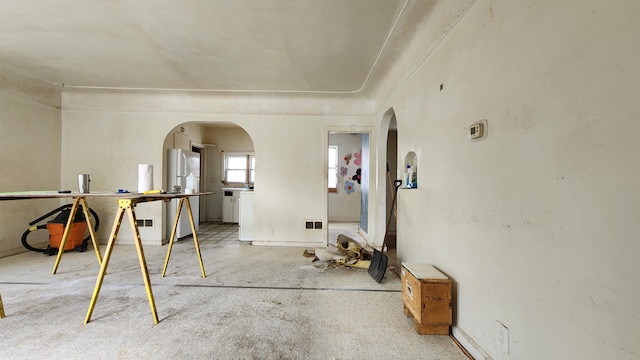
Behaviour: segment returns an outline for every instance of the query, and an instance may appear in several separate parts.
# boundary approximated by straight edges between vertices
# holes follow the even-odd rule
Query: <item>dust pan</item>
[[[368,270],[369,275],[378,283],[380,283],[384,277],[388,263],[388,257],[384,254],[384,250],[386,246],[386,239],[388,234],[389,228],[393,214],[393,209],[389,215],[382,246],[381,250],[373,249],[374,251],[373,257],[371,261],[371,264]],[[394,180],[394,193],[392,203],[392,210],[395,206],[398,189],[403,182],[400,180]]]
[[[378,283],[382,283],[381,282],[385,274],[388,262],[388,257],[381,251],[374,249],[374,252],[370,267],[369,266],[368,272],[373,279]]]

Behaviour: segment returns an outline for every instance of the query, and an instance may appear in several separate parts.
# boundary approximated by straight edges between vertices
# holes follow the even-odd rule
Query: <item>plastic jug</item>
[[[195,192],[195,177],[192,172],[187,176],[186,181],[185,193],[189,194]]]

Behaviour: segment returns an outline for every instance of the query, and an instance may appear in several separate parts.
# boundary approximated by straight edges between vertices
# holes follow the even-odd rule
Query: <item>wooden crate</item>
[[[432,266],[425,264],[409,264],[403,263],[401,271],[402,285],[402,295],[405,315],[409,317],[413,316],[414,320],[414,327],[417,333],[425,335],[430,334],[445,335],[449,334],[452,318],[451,280]]]

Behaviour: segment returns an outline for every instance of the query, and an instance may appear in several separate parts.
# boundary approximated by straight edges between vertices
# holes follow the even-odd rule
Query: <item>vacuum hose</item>
[[[71,208],[73,204],[66,204],[48,213],[29,223],[31,227],[24,232],[22,236],[22,243],[25,248],[31,251],[40,252],[50,255],[54,255],[57,254],[58,249],[54,249],[49,246],[43,249],[36,248],[28,244],[27,238],[30,233],[36,230],[45,229],[47,228],[46,224],[35,226],[33,225],[59,212],[63,212]],[[99,225],[99,218],[97,214],[93,209],[89,208],[88,210],[94,219],[94,232],[97,232]],[[91,237],[90,235],[83,239],[82,246],[77,246],[76,251],[85,251],[87,248],[88,242]],[[83,215],[80,211],[79,215]]]

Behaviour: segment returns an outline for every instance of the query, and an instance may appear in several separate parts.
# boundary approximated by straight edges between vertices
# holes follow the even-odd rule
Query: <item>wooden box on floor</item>
[[[432,266],[425,264],[409,264],[403,263],[401,271],[402,285],[402,296],[405,315],[409,317],[413,316],[414,320],[414,327],[417,333],[424,335],[430,334],[437,335],[448,335],[452,321],[451,283],[450,279]]]

